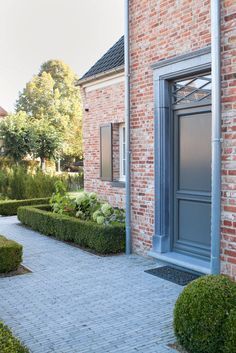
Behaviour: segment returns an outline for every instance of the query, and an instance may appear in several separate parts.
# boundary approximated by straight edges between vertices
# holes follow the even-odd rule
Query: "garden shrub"
[[[0,273],[4,273],[16,270],[19,266],[22,260],[22,255],[23,249],[22,245],[21,245],[16,242],[12,240],[7,239],[3,236],[0,236]]]
[[[29,350],[21,344],[19,340],[13,336],[13,335],[9,328],[6,326],[1,322],[0,323],[0,352],[3,353],[29,353]]]
[[[74,199],[67,195],[65,187],[60,182],[56,182],[56,191],[50,200],[50,204],[52,207],[53,212],[60,214],[68,214],[76,217],[82,220],[87,220],[96,222],[98,224],[106,224],[104,225],[112,224],[117,222],[121,223],[125,223],[125,214],[124,210],[118,209],[113,208],[109,203],[101,203],[98,199],[97,195],[93,192],[89,193],[87,192],[82,192]]]
[[[67,191],[70,190],[78,190],[80,186],[79,176],[70,176],[65,173],[61,174],[50,174],[44,173],[40,170],[36,170],[35,172],[31,172],[28,168],[20,165],[9,168],[5,168],[2,170],[0,170],[0,199],[16,199],[18,200],[35,198],[50,197],[55,191],[55,186],[56,182],[61,181],[64,185]]]
[[[66,187],[66,183],[61,177],[54,175],[46,174],[41,171],[39,171],[35,174],[27,174],[27,181],[25,189],[25,195],[27,199],[32,198],[36,198],[47,197],[51,196],[54,191],[55,193],[55,184],[59,179]]]
[[[53,236],[60,240],[72,242],[86,248],[92,249],[101,254],[116,253],[124,251],[125,245],[125,225],[118,223],[110,225],[100,225],[91,221],[84,221],[71,216],[63,215],[46,211],[33,206],[28,206],[18,208],[18,219],[25,225],[46,235]]]
[[[112,207],[109,203],[103,203],[105,204],[101,204],[99,208],[93,213],[93,220],[99,224],[111,224],[114,222],[126,223],[125,222],[125,214],[124,210],[120,209],[116,209]]]
[[[226,321],[224,328],[224,335],[225,343],[223,352],[226,353],[236,353],[236,307],[233,309],[232,309]]]
[[[9,180],[7,174],[2,170],[0,170],[0,200],[2,199],[6,199],[8,194],[9,186]]]
[[[74,199],[70,198],[66,191],[67,191],[65,185],[60,181],[59,181],[55,183],[55,187],[56,191],[52,196],[49,203],[50,203],[53,212],[60,214],[65,214],[74,215],[75,211],[75,203]]]
[[[174,313],[174,329],[178,342],[190,353],[217,353],[224,352],[224,334],[222,328],[229,312],[236,304],[236,283],[232,281],[227,277],[222,275],[216,276],[212,275],[202,277],[190,283],[183,291],[180,295],[176,303]]]
[[[36,199],[16,200],[12,200],[0,201],[0,215],[7,216],[12,216],[17,214],[17,211],[18,207],[23,206],[32,205],[36,205],[49,203],[49,198],[38,198]]]

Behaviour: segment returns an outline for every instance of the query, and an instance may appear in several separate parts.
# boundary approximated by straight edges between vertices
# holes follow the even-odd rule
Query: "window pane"
[[[112,179],[112,133],[111,128],[112,130],[112,125],[110,124],[105,126],[101,126],[100,131],[100,153],[101,157],[100,161],[101,165],[101,177],[103,180],[107,180],[111,181]]]
[[[211,99],[211,75],[204,75],[200,76],[196,76],[189,79],[180,81],[176,81],[173,86],[173,103],[175,104],[179,104],[194,103],[203,101],[203,102],[212,100]]]

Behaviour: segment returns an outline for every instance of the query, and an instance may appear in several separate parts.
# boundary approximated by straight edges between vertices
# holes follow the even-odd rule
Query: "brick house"
[[[117,43],[83,76],[79,82],[81,89],[84,107],[83,126],[84,162],[84,174],[85,190],[97,192],[101,198],[107,200],[114,206],[124,208],[125,185],[124,181],[125,179],[124,170],[125,166],[123,142],[124,142],[124,77],[124,37],[121,37]]]
[[[215,119],[217,102],[215,98],[216,63],[214,55],[217,47],[212,23],[220,22],[214,14],[218,1],[202,0],[131,0],[126,2],[128,6],[129,30],[128,42],[129,47],[127,79],[123,69],[124,61],[120,65],[109,56],[121,55],[120,47],[122,39],[92,67],[79,82],[83,93],[84,109],[85,189],[96,191],[115,206],[124,206],[125,189],[121,187],[127,167],[122,176],[122,161],[130,154],[130,178],[126,177],[130,188],[130,204],[132,251],[150,255],[162,260],[206,273],[218,271],[213,270],[212,263],[218,261],[222,272],[236,278],[236,151],[235,146],[236,114],[236,2],[232,0],[221,0],[221,56],[221,139],[213,137],[212,123]],[[130,144],[129,152],[123,154],[122,131],[125,113],[124,102],[124,77],[130,91],[129,134],[126,139]],[[221,202],[214,208],[216,198],[213,188],[215,171],[217,166],[221,168],[220,186],[221,192]],[[222,207],[219,211],[221,225],[220,240],[215,235],[217,207]],[[217,261],[215,255],[220,244],[222,253]],[[221,158],[215,159],[217,147],[221,153]],[[215,7],[211,20],[211,5]]]

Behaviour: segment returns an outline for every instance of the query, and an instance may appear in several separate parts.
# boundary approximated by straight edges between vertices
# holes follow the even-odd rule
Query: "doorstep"
[[[196,258],[186,255],[174,252],[158,253],[152,250],[150,251],[149,251],[148,255],[157,259],[161,261],[181,267],[194,271],[205,274],[209,274],[211,273],[210,268],[210,261],[207,261]]]

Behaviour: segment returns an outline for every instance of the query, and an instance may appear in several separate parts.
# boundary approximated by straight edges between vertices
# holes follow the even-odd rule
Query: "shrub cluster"
[[[0,323],[0,352],[3,353],[29,353],[29,350],[21,344],[19,340],[15,338],[9,328],[6,326],[1,322]]]
[[[125,214],[124,210],[118,209],[114,209],[110,204],[106,203],[101,203],[98,199],[97,195],[93,192],[90,193],[86,192],[80,192],[76,199],[69,197],[66,192],[66,188],[64,186],[61,182],[57,182],[55,186],[56,187],[56,191],[50,200],[50,204],[54,213],[71,215],[76,217],[82,220],[87,220],[95,222],[98,224],[103,224],[108,225],[117,222],[121,223],[125,223]]]
[[[43,206],[27,206],[18,208],[18,219],[25,225],[46,235],[53,236],[60,240],[71,242],[79,245],[79,246],[92,249],[101,254],[116,253],[124,251],[125,247],[125,224],[117,223],[106,225],[100,225],[94,222],[81,220],[71,216],[49,212],[41,209]]]
[[[211,275],[199,278],[199,279],[190,283],[184,290],[179,297],[176,303],[174,313],[174,330],[179,343],[189,352],[194,353],[226,353],[224,352],[236,353],[236,336],[235,332],[236,318],[235,314],[236,306],[236,283],[231,280],[227,277],[222,275],[216,276]],[[229,315],[233,311],[233,313]]]
[[[0,273],[4,273],[16,270],[20,264],[22,260],[22,255],[23,249],[22,245],[21,245],[16,242],[12,240],[9,240],[2,236],[0,236]]]
[[[38,169],[33,172],[29,169],[22,166],[14,166],[16,167],[7,168],[7,167],[0,170],[0,199],[16,199],[18,200],[34,198],[50,197],[55,191],[55,184],[59,181],[64,184],[67,191],[76,191],[82,187],[83,183],[83,174],[77,174],[71,175],[67,173],[55,174],[47,174]]]
[[[39,198],[35,199],[17,200],[10,200],[0,201],[0,215],[7,216],[12,216],[17,214],[17,211],[18,207],[23,206],[32,205],[36,205],[45,204],[49,203],[49,198]]]

